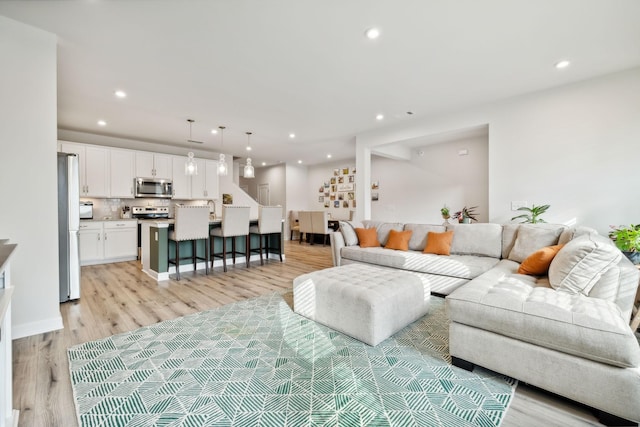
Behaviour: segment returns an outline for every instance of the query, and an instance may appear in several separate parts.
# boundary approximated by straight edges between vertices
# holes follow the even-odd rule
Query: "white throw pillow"
[[[609,239],[599,235],[591,233],[576,238],[568,242],[558,253],[551,263],[549,271],[549,280],[552,288],[575,294],[580,293],[587,295],[602,276],[606,272],[620,261],[622,254],[612,243]]]
[[[516,239],[507,259],[521,263],[531,254],[544,247],[558,244],[558,239],[564,228],[563,226],[551,227],[545,224],[544,226],[538,226],[531,224],[522,224],[518,229]]]

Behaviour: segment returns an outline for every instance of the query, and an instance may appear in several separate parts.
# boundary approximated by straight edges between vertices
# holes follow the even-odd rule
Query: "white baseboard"
[[[56,317],[47,319],[23,324],[13,324],[11,329],[12,339],[16,339],[49,332],[65,328],[64,327],[61,315]]]

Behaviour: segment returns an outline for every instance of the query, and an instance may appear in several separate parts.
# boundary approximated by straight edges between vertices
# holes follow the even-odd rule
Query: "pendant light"
[[[224,129],[227,127],[223,126],[219,126],[220,132],[220,137],[221,141],[219,159],[217,173],[220,176],[227,176],[228,174],[228,167],[227,163],[225,159],[225,154],[223,154],[223,135]]]
[[[248,157],[246,161],[246,164],[244,168],[244,178],[255,178],[255,174],[253,164],[252,166],[252,161],[250,157]],[[252,134],[252,132],[246,132],[248,138],[247,151],[251,151],[250,140],[250,138]]]
[[[197,164],[194,158],[194,152],[188,152],[187,157],[185,164],[185,175],[198,175],[198,169]],[[192,125],[195,120],[187,119],[189,126],[189,142],[193,141],[192,138]]]

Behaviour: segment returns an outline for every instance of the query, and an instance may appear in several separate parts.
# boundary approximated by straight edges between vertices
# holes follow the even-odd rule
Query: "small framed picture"
[[[355,176],[353,175],[349,175],[348,180],[349,183],[354,183],[355,181]]]
[[[330,208],[330,201],[325,201],[324,204],[324,208]]]
[[[333,184],[331,185],[336,184],[337,180],[336,181],[336,177],[332,177],[330,181],[330,183]]]
[[[342,170],[342,174],[345,175],[349,175],[350,168],[349,170],[348,166],[347,168],[343,168]]]
[[[349,208],[349,202],[345,200],[343,202],[343,208]]]
[[[332,201],[336,200],[336,195],[335,193],[331,193],[330,198],[331,202]]]
[[[336,176],[340,175],[340,170],[338,169],[334,169],[333,171],[333,175]]]
[[[334,208],[340,208],[340,202],[341,201],[338,200],[334,201]]]
[[[356,169],[357,168],[353,167],[350,169],[350,173],[353,175],[357,174],[356,173]]]
[[[330,195],[331,194],[327,191],[325,191],[324,194],[325,197],[329,197]]]
[[[356,201],[355,199],[351,201],[353,209],[354,208],[356,208]]]
[[[338,176],[338,184],[343,184],[344,182],[344,176],[340,176],[339,178]]]
[[[330,191],[332,192],[336,192],[337,190],[337,185],[335,184],[333,185],[331,185],[331,187]]]
[[[378,201],[379,199],[379,193],[377,192],[372,192],[371,195],[371,200],[374,201]]]
[[[319,196],[318,198],[318,202],[323,203],[324,201],[324,196]]]
[[[325,189],[326,188],[329,188],[330,183],[328,182],[330,181],[325,181],[323,185]]]
[[[319,193],[323,193],[324,191],[324,186],[320,186],[322,187],[319,187]]]
[[[355,200],[355,193],[353,192],[348,192],[347,195],[347,199],[350,200]]]
[[[344,193],[338,193],[338,200],[344,200]]]

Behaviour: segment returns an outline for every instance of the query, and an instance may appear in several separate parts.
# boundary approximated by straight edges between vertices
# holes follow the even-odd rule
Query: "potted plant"
[[[450,213],[449,209],[445,204],[440,210],[442,217],[445,220],[444,225],[448,224],[448,220],[450,217]]]
[[[511,218],[511,222],[517,219],[523,219],[522,223],[533,223],[531,224],[540,223],[545,223],[546,221],[539,217],[543,214],[549,209],[550,204],[537,206],[533,204],[531,208],[527,207],[521,207],[516,210],[528,212]]]
[[[640,224],[632,224],[628,226],[611,226],[611,230],[609,236],[614,242],[617,247],[625,254],[633,264],[640,264]]]
[[[455,213],[453,217],[454,219],[458,219],[458,223],[464,223],[469,224],[473,221],[477,221],[475,209],[477,209],[477,206],[468,207],[464,206],[462,210]]]

